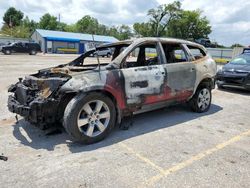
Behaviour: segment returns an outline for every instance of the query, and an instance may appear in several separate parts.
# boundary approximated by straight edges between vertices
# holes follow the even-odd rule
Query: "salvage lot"
[[[7,111],[7,88],[9,84],[16,82],[17,78],[34,72],[39,69],[67,62],[77,56],[73,55],[39,55],[35,56],[23,55],[14,55],[8,56],[0,55],[0,99],[1,103],[0,110],[0,155],[8,156],[8,161],[0,161],[0,187],[46,187],[50,186],[57,187],[185,187],[250,187],[250,118],[249,114],[250,100],[250,92],[236,90],[222,91],[217,89],[213,91],[213,100],[211,108],[207,113],[199,114],[191,112],[185,105],[167,108],[135,116],[133,125],[127,132],[116,128],[108,138],[96,144],[86,146],[72,143],[66,133],[47,136],[44,132],[30,125],[21,119],[19,123],[15,123],[14,115]]]

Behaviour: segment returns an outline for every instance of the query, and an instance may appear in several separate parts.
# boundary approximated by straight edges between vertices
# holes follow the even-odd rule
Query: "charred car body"
[[[214,87],[214,77],[216,73],[216,64],[206,52],[205,48],[198,44],[182,40],[163,38],[143,38],[134,40],[119,42],[98,47],[97,50],[103,50],[106,48],[112,48],[111,62],[98,65],[87,64],[86,59],[96,51],[89,51],[67,64],[42,70],[35,74],[31,75],[11,86],[8,91],[12,93],[9,97],[8,107],[11,112],[19,114],[32,123],[38,125],[42,128],[46,128],[52,126],[57,122],[61,122],[67,131],[75,140],[86,143],[91,143],[96,142],[104,138],[111,130],[115,124],[120,124],[123,117],[136,113],[147,111],[182,102],[188,102],[193,110],[197,112],[204,112],[209,109],[211,102],[211,91]]]

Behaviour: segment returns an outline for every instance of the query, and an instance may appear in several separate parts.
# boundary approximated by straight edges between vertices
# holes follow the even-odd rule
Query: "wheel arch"
[[[214,77],[206,76],[208,77],[205,77],[199,82],[198,83],[193,91],[193,95],[188,99],[191,99],[195,94],[197,89],[198,89],[202,86],[206,86],[210,88],[211,90],[215,88],[215,84]]]
[[[210,88],[210,89],[214,89],[215,86],[214,79],[210,77],[205,77],[207,78],[202,79],[198,85],[196,89],[200,87],[205,85],[206,86]]]

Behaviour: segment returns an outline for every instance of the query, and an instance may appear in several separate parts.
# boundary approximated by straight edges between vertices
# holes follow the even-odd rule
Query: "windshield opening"
[[[97,67],[98,63],[98,59],[99,59],[100,65],[106,65],[110,63],[130,45],[131,44],[120,44],[118,45],[110,45],[97,47],[96,51],[95,49],[93,49],[88,51],[80,56],[76,59],[69,63],[69,65],[80,66],[85,66],[92,65],[90,66],[96,65]]]

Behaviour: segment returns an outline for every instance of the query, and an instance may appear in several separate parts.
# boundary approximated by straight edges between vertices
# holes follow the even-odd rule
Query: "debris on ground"
[[[7,161],[8,159],[9,158],[3,155],[0,155],[0,160]]]

